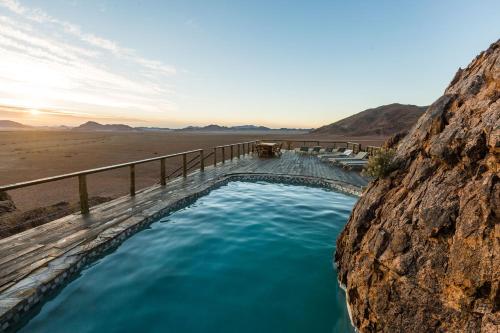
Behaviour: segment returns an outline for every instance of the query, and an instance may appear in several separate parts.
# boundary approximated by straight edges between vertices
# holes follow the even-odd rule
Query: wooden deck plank
[[[4,290],[28,275],[34,270],[46,265],[52,260],[78,246],[92,241],[106,230],[117,227],[121,223],[132,217],[140,215],[144,212],[156,209],[160,203],[171,203],[207,188],[220,178],[230,174],[247,173],[290,175],[317,177],[329,180],[346,182],[359,187],[366,185],[368,181],[355,172],[348,172],[321,162],[314,156],[303,156],[286,150],[280,158],[260,159],[254,155],[246,155],[224,163],[220,163],[215,167],[207,162],[204,172],[196,171],[188,175],[187,179],[179,178],[171,180],[164,186],[158,184],[142,189],[137,189],[135,197],[125,196],[91,208],[90,216],[84,217],[78,214],[73,214],[1,240],[0,241],[0,291]]]

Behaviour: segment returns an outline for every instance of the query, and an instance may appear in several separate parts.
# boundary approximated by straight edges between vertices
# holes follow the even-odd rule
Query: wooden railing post
[[[222,150],[222,162],[224,165],[225,161],[225,148],[223,145]]]
[[[165,159],[161,159],[160,162],[160,182],[162,186],[165,186],[166,184],[166,176],[165,163]]]
[[[217,165],[217,149],[216,147],[212,148],[214,149],[214,167],[218,166]]]
[[[200,150],[200,171],[203,172],[204,170],[204,151],[202,150]]]
[[[233,145],[230,145],[230,160],[233,161]]]
[[[78,176],[79,182],[79,188],[80,206],[81,214],[85,215],[89,213],[88,190],[87,192],[86,174],[83,174]]]
[[[237,144],[237,158],[239,159],[241,154],[240,153],[240,144]]]
[[[130,194],[131,196],[135,196],[135,165],[130,165]]]
[[[287,150],[291,150],[291,141],[287,141]]]
[[[183,177],[186,178],[187,176],[187,154],[185,153],[181,156],[183,156]]]

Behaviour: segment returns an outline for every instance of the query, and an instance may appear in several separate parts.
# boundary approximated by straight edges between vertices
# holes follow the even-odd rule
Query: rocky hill
[[[481,54],[464,70],[459,70],[442,97],[433,103],[410,132],[398,145],[394,162],[397,167],[389,176],[373,181],[366,190],[355,207],[349,221],[338,240],[335,260],[338,266],[338,279],[345,285],[354,325],[362,332],[500,332],[500,73],[500,40]]]
[[[134,131],[137,130],[130,126],[122,124],[106,124],[104,125],[93,121],[89,121],[79,126],[72,129],[74,131]]]
[[[14,121],[6,120],[0,120],[0,128],[8,128],[17,129],[21,128],[24,129],[29,128],[31,127]]]
[[[389,136],[400,132],[407,131],[416,123],[418,119],[426,110],[427,106],[406,105],[395,103],[366,110],[353,115],[331,124],[315,129],[310,133],[317,134],[338,135],[361,136],[376,135]]]

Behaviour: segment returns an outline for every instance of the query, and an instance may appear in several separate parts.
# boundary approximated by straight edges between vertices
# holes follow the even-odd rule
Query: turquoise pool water
[[[216,333],[233,332],[351,332],[344,296],[338,285],[332,261],[336,238],[346,222],[356,199],[339,193],[318,188],[266,183],[232,182],[199,199],[193,204],[167,216],[127,240],[113,252],[83,270],[80,275],[43,306],[37,315],[22,328],[21,332],[171,332],[175,333],[192,332]]]

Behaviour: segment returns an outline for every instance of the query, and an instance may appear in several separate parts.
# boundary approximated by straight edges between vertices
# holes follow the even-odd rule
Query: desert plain
[[[307,134],[229,133],[206,133],[166,131],[118,132],[96,132],[50,131],[35,130],[23,131],[0,131],[0,185],[4,185],[115,164],[196,149],[204,149],[207,154],[213,151],[214,146],[253,140],[287,139],[294,140],[331,140],[359,142],[363,145],[379,145],[384,141],[385,137],[361,137],[315,136]],[[3,215],[0,219],[0,232],[5,224],[33,222],[28,221],[34,216],[42,215],[39,210],[26,216],[25,212],[52,206],[59,207],[53,217],[59,217],[68,210],[75,210],[78,202],[78,185],[76,177],[75,178],[14,190],[9,192],[17,208],[16,212]],[[128,167],[87,176],[88,190],[94,204],[127,194],[129,187],[129,172]],[[160,166],[159,161],[136,166],[136,188],[140,189],[159,182]],[[169,175],[182,164],[180,157],[166,160],[166,174]],[[210,166],[214,159],[208,158],[206,164]],[[59,208],[64,208],[62,213]]]

